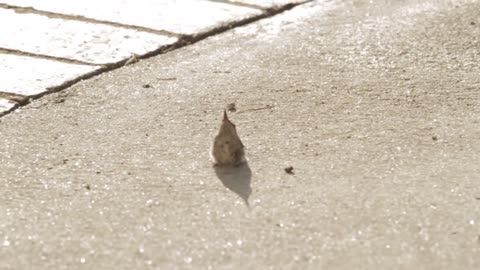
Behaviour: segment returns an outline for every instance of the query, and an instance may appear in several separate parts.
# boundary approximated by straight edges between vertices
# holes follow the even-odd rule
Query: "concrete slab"
[[[100,68],[100,66],[93,66],[72,64],[23,56],[0,53],[0,73],[4,79],[0,80],[0,91],[28,96],[35,96],[48,91],[48,88],[58,86],[67,81],[78,77],[87,73],[92,72]]]
[[[6,9],[0,9],[0,24],[4,26],[0,28],[0,47],[26,52],[63,58],[98,64],[114,63],[128,58],[133,54],[141,55],[154,50],[162,46],[172,44],[177,41],[177,38],[128,29],[99,24],[55,18],[33,14],[19,13]]]
[[[41,1],[31,0],[5,0],[1,2],[17,6],[30,7],[40,10],[66,14],[83,16],[99,20],[109,21],[118,23],[145,27],[158,30],[166,30],[172,32],[184,34],[192,34],[203,32],[226,23],[236,21],[253,16],[261,14],[260,10],[236,6],[223,3],[213,2],[202,0],[166,0],[156,1],[148,0],[128,1],[106,0],[98,1],[94,0],[78,1],[50,0]]]

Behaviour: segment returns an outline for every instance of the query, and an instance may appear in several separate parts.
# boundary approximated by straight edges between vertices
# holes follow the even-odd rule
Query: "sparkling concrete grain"
[[[206,31],[224,24],[261,14],[260,10],[204,0],[166,0],[156,1],[148,0],[128,1],[106,0],[99,1],[93,0],[78,1],[52,0],[37,1],[35,0],[2,0],[2,2],[17,6],[28,7],[32,7],[39,10],[86,17],[105,21],[109,21],[124,24],[145,27],[158,30],[165,30],[177,33],[186,34],[195,34]]]
[[[480,263],[480,100],[479,21],[480,1],[395,1],[396,5],[387,5],[387,1],[343,1],[314,2],[292,10],[280,16],[219,35],[172,52],[109,72],[33,102],[17,113],[6,115],[0,121],[0,217],[0,269],[122,269],[480,269]],[[223,109],[233,101],[238,111],[229,113],[247,150],[248,164],[233,170],[212,169],[208,152],[221,121]]]
[[[58,86],[65,82],[76,78],[87,73],[92,72],[100,68],[100,66],[78,65],[24,56],[0,53],[0,74],[2,74],[2,80],[0,80],[0,91],[4,92],[29,96],[34,96],[48,91],[48,88]]]
[[[134,30],[111,26],[57,18],[25,13],[17,13],[12,10],[0,9],[0,23],[6,27],[0,27],[0,47],[24,52],[57,57],[97,64],[115,63],[128,58],[133,54],[141,55],[155,50],[162,46],[172,44],[177,41],[177,38],[148,33]]]

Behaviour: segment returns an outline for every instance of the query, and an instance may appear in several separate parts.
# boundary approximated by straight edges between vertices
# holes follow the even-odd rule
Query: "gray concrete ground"
[[[294,9],[282,15],[222,34],[181,49],[131,65],[80,83],[63,92],[45,97],[1,119],[0,193],[2,197],[0,228],[0,269],[417,269],[479,269],[480,265],[480,97],[480,1],[406,1],[371,3],[367,1],[317,1]],[[247,149],[248,164],[233,170],[214,170],[209,160],[208,150],[219,125],[223,108],[234,101],[238,110],[230,114]],[[293,176],[283,170],[293,165]]]

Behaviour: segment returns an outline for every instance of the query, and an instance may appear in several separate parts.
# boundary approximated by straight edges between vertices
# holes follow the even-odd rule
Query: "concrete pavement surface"
[[[109,72],[33,102],[0,119],[0,192],[3,202],[0,207],[0,269],[480,269],[480,55],[480,1],[346,1],[313,1],[271,18],[208,38],[198,43]],[[236,103],[236,112],[228,113],[245,145],[248,163],[235,169],[213,168],[209,160],[209,148],[220,124],[223,110],[230,103]]]
[[[112,22],[127,25],[145,27],[149,29],[160,29],[175,33],[188,34],[194,34],[208,30],[216,26],[221,23],[229,22],[235,19],[247,17],[261,13],[261,10],[231,4],[227,1],[189,0],[168,0],[154,1],[148,0],[126,1],[105,0],[101,1],[92,0],[78,1],[52,0],[45,1],[25,0],[1,0],[6,4],[24,7],[32,7],[38,10],[76,16],[85,17],[104,22]]]
[[[0,83],[0,116],[10,112],[14,109],[46,94],[64,89],[79,81],[122,66],[134,62],[139,59],[155,55],[190,44],[207,36],[281,12],[305,1],[301,0],[267,0],[254,3],[242,0],[231,1],[223,0],[131,0],[75,1],[53,0],[36,1],[24,0],[0,0],[0,74],[4,75]]]

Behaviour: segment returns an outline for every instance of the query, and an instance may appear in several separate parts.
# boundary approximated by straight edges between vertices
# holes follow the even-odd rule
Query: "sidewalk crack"
[[[265,8],[261,6],[258,5],[245,3],[232,1],[226,0],[208,0],[206,1],[222,3],[232,5],[241,7],[245,7],[254,9],[265,10]]]
[[[17,13],[33,14],[45,16],[49,18],[53,18],[78,21],[90,23],[101,24],[116,27],[134,30],[146,32],[171,37],[180,37],[182,34],[172,32],[165,30],[158,30],[146,27],[124,24],[115,22],[100,20],[78,15],[74,15],[64,14],[53,12],[40,10],[30,7],[23,7],[0,3],[0,8],[13,10]]]
[[[12,49],[0,47],[0,53],[3,54],[11,54],[19,56],[26,56],[34,58],[44,59],[56,61],[65,63],[81,65],[95,66],[99,65],[97,64],[66,58],[53,56],[28,52]]]

